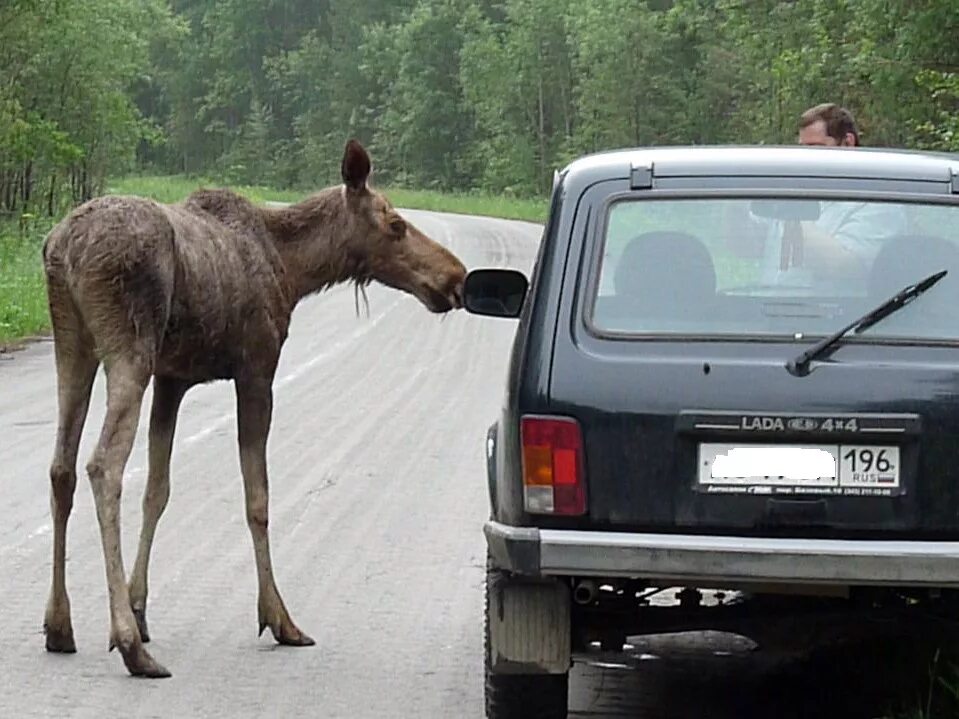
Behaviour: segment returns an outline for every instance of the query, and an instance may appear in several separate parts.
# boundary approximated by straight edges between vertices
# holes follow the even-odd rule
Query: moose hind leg
[[[260,634],[269,626],[277,643],[294,646],[312,646],[315,642],[294,624],[276,586],[272,565],[268,534],[268,484],[266,460],[266,444],[270,426],[272,409],[272,390],[267,380],[245,381],[237,381],[239,448],[245,495],[247,521],[253,541],[258,581],[258,617]]]
[[[130,675],[150,677],[168,677],[171,673],[156,662],[144,648],[131,607],[121,554],[119,513],[123,473],[135,438],[143,394],[149,380],[151,363],[141,354],[127,352],[115,356],[107,367],[107,410],[98,444],[87,466],[101,535],[109,598],[111,624],[110,649],[118,648]]]
[[[148,568],[151,550],[157,525],[167,505],[170,490],[169,472],[173,441],[178,411],[188,385],[182,381],[165,377],[155,377],[154,382],[154,391],[150,422],[148,447],[149,463],[148,477],[142,504],[143,520],[136,559],[128,587],[132,609],[142,641],[146,643],[150,641],[146,619],[146,606],[148,591]]]
[[[51,482],[50,502],[53,525],[53,558],[51,587],[44,618],[45,647],[49,652],[72,653],[76,650],[71,618],[70,604],[65,581],[66,537],[67,524],[72,509],[76,480],[76,462],[82,430],[87,415],[92,387],[98,363],[93,350],[93,343],[66,293],[51,285],[49,293],[51,316],[53,320],[58,397],[58,424],[55,447],[49,473]]]

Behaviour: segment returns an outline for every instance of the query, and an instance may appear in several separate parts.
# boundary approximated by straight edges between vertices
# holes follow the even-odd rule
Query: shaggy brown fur
[[[59,413],[57,438],[51,469],[51,507],[54,523],[52,586],[45,617],[46,648],[53,652],[76,651],[65,579],[65,535],[75,487],[78,446],[96,370],[102,362],[107,376],[107,410],[97,446],[87,466],[100,528],[109,593],[111,623],[110,648],[118,647],[130,674],[153,677],[171,675],[143,647],[149,639],[146,622],[147,570],[155,529],[169,497],[169,468],[176,417],[184,394],[191,386],[212,380],[232,379],[236,387],[240,462],[258,577],[258,610],[260,633],[268,626],[278,643],[303,646],[314,642],[293,623],[274,582],[268,538],[268,493],[266,446],[272,411],[272,382],[294,307],[301,298],[335,284],[353,280],[362,286],[374,280],[413,294],[433,313],[460,307],[465,268],[456,256],[405,221],[382,195],[367,187],[370,159],[359,142],[348,142],[341,166],[344,183],[281,210],[259,207],[228,190],[200,190],[179,204],[167,205],[136,197],[100,197],[77,208],[48,235],[43,252],[55,344]],[[119,506],[123,473],[134,441],[143,394],[152,377],[154,394],[149,433],[149,473],[143,501],[144,516],[136,561],[127,585],[120,551]]]

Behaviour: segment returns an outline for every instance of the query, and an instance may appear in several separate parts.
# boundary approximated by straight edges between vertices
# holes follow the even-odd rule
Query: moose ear
[[[342,178],[347,187],[353,190],[359,190],[365,187],[371,168],[371,162],[368,154],[361,144],[356,139],[350,139],[346,146],[341,167]]]

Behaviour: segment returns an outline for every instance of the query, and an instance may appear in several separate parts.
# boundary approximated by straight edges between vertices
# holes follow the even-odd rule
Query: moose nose
[[[462,308],[463,306],[464,280],[461,278],[454,281],[449,292],[450,301],[454,308]]]

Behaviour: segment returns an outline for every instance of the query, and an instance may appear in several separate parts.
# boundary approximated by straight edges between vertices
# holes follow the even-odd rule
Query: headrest
[[[882,246],[873,263],[870,273],[868,290],[871,297],[878,300],[888,298],[908,285],[915,283],[929,275],[944,269],[949,270],[949,275],[941,280],[930,292],[930,300],[933,292],[942,297],[946,288],[959,287],[959,246],[940,237],[928,235],[904,235],[891,239]]]
[[[667,312],[670,307],[708,304],[714,299],[716,290],[716,275],[711,255],[702,241],[686,233],[670,231],[654,231],[641,234],[629,241],[617,263],[614,278],[616,295],[629,297],[645,306],[664,308]]]

